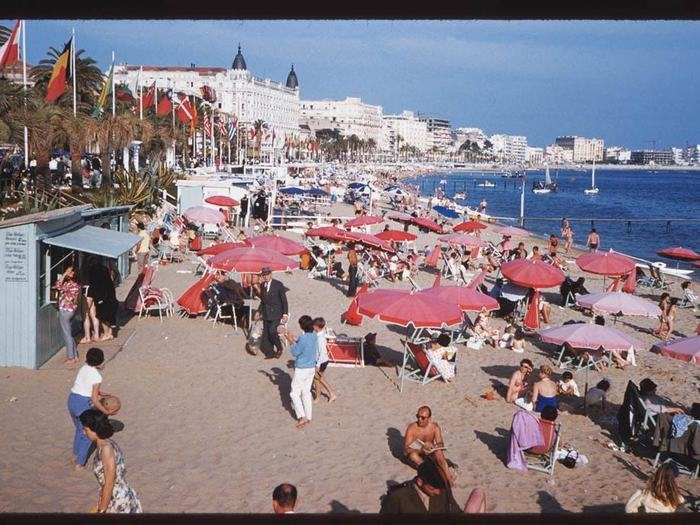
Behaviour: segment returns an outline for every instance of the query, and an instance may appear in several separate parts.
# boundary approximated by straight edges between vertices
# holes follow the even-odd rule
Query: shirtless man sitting
[[[418,410],[416,416],[416,422],[411,423],[406,429],[404,441],[404,452],[409,463],[417,468],[425,459],[428,455],[433,454],[435,460],[445,476],[451,485],[453,484],[456,476],[449,468],[443,451],[444,445],[441,429],[437,423],[431,420],[431,409],[427,406],[421,406]]]
[[[531,360],[527,359],[521,360],[519,368],[512,375],[509,382],[506,400],[509,403],[513,403],[523,408],[531,410],[532,403],[527,403],[525,400],[525,394],[529,387],[527,383],[527,378],[532,371],[534,366]]]

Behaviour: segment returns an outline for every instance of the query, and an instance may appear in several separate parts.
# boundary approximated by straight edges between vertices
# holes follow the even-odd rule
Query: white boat
[[[534,181],[532,189],[533,193],[540,194],[544,194],[554,192],[556,192],[557,188],[557,184],[552,181],[550,175],[548,164],[545,169],[545,181]]]
[[[586,189],[585,188],[584,193],[588,195],[595,195],[599,193],[599,189],[596,187],[595,182],[595,160],[594,158],[593,165],[591,175],[591,188]]]
[[[614,253],[617,253],[639,262],[635,266],[643,270],[647,270],[650,264],[657,268],[661,273],[673,276],[687,279],[695,271],[691,269],[686,269],[672,268],[668,267],[666,263],[660,261],[654,262],[613,250],[610,250]]]
[[[477,184],[478,187],[487,187],[491,188],[496,186],[496,184],[488,180],[487,180]]]

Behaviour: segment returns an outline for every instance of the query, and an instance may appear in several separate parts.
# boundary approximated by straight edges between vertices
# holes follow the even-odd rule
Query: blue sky
[[[496,21],[117,21],[82,20],[78,21],[27,21],[28,57],[33,64],[44,56],[48,46],[61,47],[75,26],[78,45],[106,68],[114,49],[118,60],[133,64],[230,66],[239,40],[249,68],[257,76],[283,81],[292,62],[299,77],[302,99],[361,97],[364,101],[382,106],[385,113],[396,113],[405,109],[450,119],[453,125],[482,127],[487,133],[526,134],[531,145],[544,146],[563,133],[602,137],[607,144],[649,148],[653,139],[658,147],[700,142],[700,106],[698,65],[700,61],[700,22]]]

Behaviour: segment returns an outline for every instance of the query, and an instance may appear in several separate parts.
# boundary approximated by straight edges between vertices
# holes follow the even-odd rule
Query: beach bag
[[[560,459],[560,462],[566,467],[572,469],[576,467],[577,460],[579,455],[577,451],[572,449],[573,450],[569,450],[564,458]]]
[[[466,344],[467,348],[478,350],[482,348],[484,342],[482,338],[476,336],[472,336],[467,340]]]

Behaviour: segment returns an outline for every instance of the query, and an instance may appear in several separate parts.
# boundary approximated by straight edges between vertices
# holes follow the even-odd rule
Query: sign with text
[[[29,278],[28,271],[28,262],[29,252],[27,233],[16,231],[9,231],[4,233],[0,246],[2,250],[2,272],[4,275],[4,282],[11,283],[28,282]]]

